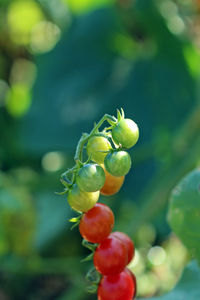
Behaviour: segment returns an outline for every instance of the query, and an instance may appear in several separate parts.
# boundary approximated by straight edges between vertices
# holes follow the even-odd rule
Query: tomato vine
[[[78,216],[68,220],[74,223],[73,227],[79,226],[79,232],[83,238],[82,245],[92,252],[82,261],[93,260],[94,268],[87,273],[87,278],[91,281],[91,285],[87,291],[98,293],[98,300],[118,299],[129,300],[134,299],[136,292],[136,281],[135,276],[126,268],[134,256],[134,244],[130,238],[124,233],[120,232],[112,232],[114,224],[114,215],[111,209],[106,205],[98,202],[100,194],[108,196],[117,193],[120,189],[124,181],[125,176],[129,171],[131,167],[131,157],[126,150],[135,145],[139,137],[139,130],[137,125],[133,120],[125,118],[123,108],[121,111],[117,110],[117,118],[106,113],[97,124],[96,123],[90,133],[83,133],[78,143],[74,158],[75,164],[72,168],[65,171],[61,176],[61,182],[64,186],[64,191],[59,194],[67,194],[67,200],[72,209],[78,213]],[[108,122],[109,126],[100,131],[100,129],[104,122]],[[110,293],[111,289],[113,293],[111,297]]]

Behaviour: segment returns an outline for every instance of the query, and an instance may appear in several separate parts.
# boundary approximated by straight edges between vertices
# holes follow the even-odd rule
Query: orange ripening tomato
[[[112,195],[118,192],[123,184],[125,176],[117,177],[113,176],[105,170],[105,169],[104,165],[101,165],[104,170],[105,174],[105,182],[103,187],[101,188],[100,193],[104,195]]]

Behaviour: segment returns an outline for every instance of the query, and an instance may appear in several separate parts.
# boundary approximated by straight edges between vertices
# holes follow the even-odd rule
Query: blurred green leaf
[[[1,174],[0,175],[1,184],[0,189],[0,256],[3,255],[12,253],[18,255],[23,255],[32,254],[34,251],[32,242],[35,229],[35,211],[33,205],[31,201],[31,197],[27,189],[23,187],[15,186],[14,181],[7,178]],[[18,241],[20,236],[20,242]]]
[[[177,285],[172,291],[167,294],[160,297],[158,297],[148,298],[151,300],[195,300],[200,299],[200,288],[199,284],[200,278],[200,270],[196,262],[194,261],[193,261],[186,267],[182,277],[180,281]]]
[[[77,1],[71,0],[63,0],[61,1],[66,2],[70,9],[71,9],[73,13],[79,14],[87,12],[93,9],[96,9],[100,7],[107,6],[113,3],[115,1],[113,0],[95,0],[97,1],[89,0],[75,0]]]
[[[46,245],[46,244],[51,242],[63,232],[63,231],[69,229],[70,223],[65,221],[71,216],[71,212],[64,198],[54,194],[52,190],[49,191],[45,191],[38,193],[36,198],[37,220],[36,235],[35,242],[36,248],[40,249]]]
[[[188,174],[174,189],[171,196],[169,209],[168,216],[169,223],[174,232],[175,232],[189,250],[191,254],[200,260],[200,169],[197,169]]]

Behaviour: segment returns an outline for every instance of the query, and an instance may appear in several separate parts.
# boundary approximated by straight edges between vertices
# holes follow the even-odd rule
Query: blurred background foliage
[[[138,281],[138,297],[145,297],[162,294],[172,289],[177,282],[189,258],[187,250],[171,231],[165,219],[170,191],[182,177],[200,163],[200,92],[199,88],[200,70],[200,1],[172,0],[0,0],[0,299],[7,300],[35,299],[40,300],[57,299],[62,300],[97,299],[94,295],[88,296],[85,292],[86,282],[83,276],[89,268],[88,264],[80,263],[80,259],[88,253],[81,247],[81,239],[76,228],[71,232],[68,220],[73,214],[68,205],[65,197],[57,196],[54,192],[62,189],[59,179],[60,174],[67,168],[73,166],[73,153],[82,132],[91,130],[94,122],[99,120],[104,113],[116,114],[116,108],[123,107],[127,117],[134,119],[138,123],[140,130],[140,140],[134,149],[130,151],[133,161],[132,171],[127,175],[125,183],[119,194],[110,198],[102,197],[101,201],[110,205],[116,214],[115,229],[128,233],[135,240],[136,256],[130,267],[136,274]]]

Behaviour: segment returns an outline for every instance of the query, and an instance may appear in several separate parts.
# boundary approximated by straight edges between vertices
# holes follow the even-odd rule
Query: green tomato
[[[122,119],[122,120],[118,122],[114,128],[112,130],[112,137],[114,141],[117,145],[121,144],[123,148],[130,148],[135,145],[138,140],[139,136],[139,131],[138,127],[136,123],[130,119]]]
[[[72,189],[69,190],[67,200],[72,209],[76,210],[74,211],[86,212],[92,208],[94,207],[99,198],[99,191],[97,192],[93,192],[89,193],[81,190],[80,189],[75,183],[72,188]]]
[[[110,152],[106,157],[104,161],[104,165],[107,171],[112,175],[116,177],[118,177],[126,175],[129,171],[131,167],[131,158],[127,151],[117,151],[115,152]]]
[[[105,173],[102,167],[97,164],[85,164],[78,172],[77,176],[76,177],[76,182],[80,189],[85,191],[88,192],[92,192],[99,191],[103,186],[105,182]]]
[[[100,136],[94,136],[90,138],[87,144],[87,150],[88,156],[91,156],[91,159],[99,164],[101,164],[104,162],[105,156],[108,154],[100,151],[108,151],[111,149],[111,145],[107,138]]]

